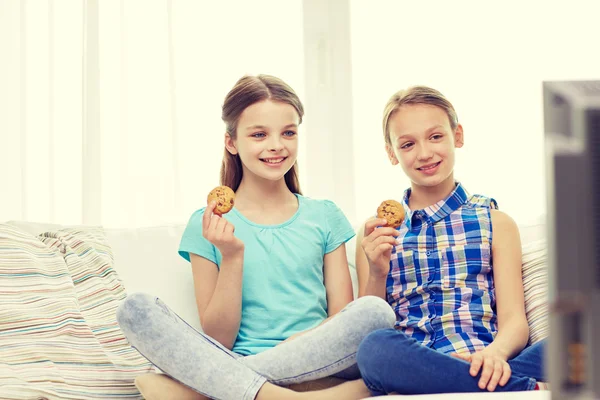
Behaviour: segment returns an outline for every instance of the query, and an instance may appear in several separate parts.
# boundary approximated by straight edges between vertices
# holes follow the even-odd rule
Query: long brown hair
[[[452,131],[455,131],[458,125],[458,121],[457,114],[453,106],[447,98],[440,92],[435,89],[425,86],[414,86],[401,90],[395,93],[388,101],[384,109],[383,124],[383,131],[385,143],[391,145],[389,126],[389,120],[398,109],[403,105],[416,104],[424,104],[433,105],[443,109],[448,116]]]
[[[253,104],[267,99],[288,104],[294,107],[299,115],[300,123],[304,114],[304,109],[300,100],[292,88],[279,78],[268,75],[258,75],[256,76],[245,76],[240,79],[226,96],[222,109],[222,119],[226,125],[226,131],[234,141],[237,136],[237,126],[242,112],[248,107]],[[225,148],[220,175],[221,185],[229,186],[236,192],[242,180],[243,173],[242,164],[238,155],[233,155]],[[291,192],[301,194],[298,176],[298,166],[296,161],[290,170],[286,173],[284,178],[287,186]]]

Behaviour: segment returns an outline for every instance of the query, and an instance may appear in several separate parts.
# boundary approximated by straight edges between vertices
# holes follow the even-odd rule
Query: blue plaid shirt
[[[497,332],[497,322],[491,252],[492,234],[490,208],[497,208],[496,202],[492,199],[477,195],[470,196],[461,184],[457,183],[455,190],[445,199],[422,210],[411,211],[408,206],[410,188],[405,192],[403,203],[406,213],[405,222],[398,228],[399,234],[392,254],[386,286],[388,301],[395,311],[397,318],[396,327],[422,344],[444,353],[457,352],[474,352],[483,349],[492,342]]]

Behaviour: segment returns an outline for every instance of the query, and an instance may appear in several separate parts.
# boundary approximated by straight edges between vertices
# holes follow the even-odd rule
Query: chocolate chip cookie
[[[402,204],[397,201],[393,200],[386,200],[381,203],[377,210],[377,218],[383,218],[387,220],[387,226],[397,228],[401,225],[405,217],[405,212]]]
[[[233,190],[227,186],[219,186],[214,189],[208,194],[207,203],[211,203],[210,202],[215,200],[216,204],[214,211],[214,214],[221,215],[225,214],[233,208],[234,204],[235,194]]]

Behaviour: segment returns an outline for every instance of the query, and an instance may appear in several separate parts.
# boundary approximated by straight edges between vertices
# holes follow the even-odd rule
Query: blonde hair
[[[237,136],[237,127],[241,115],[246,108],[253,104],[266,100],[271,100],[288,104],[294,107],[298,114],[300,124],[305,111],[300,100],[292,88],[279,78],[268,75],[258,75],[256,76],[245,76],[239,79],[227,95],[222,106],[222,119],[226,125],[226,131],[234,141]],[[221,185],[229,186],[236,192],[242,180],[243,173],[242,164],[238,155],[233,155],[225,148],[220,175]],[[298,176],[297,161],[286,174],[284,178],[287,186],[291,192],[301,194]]]
[[[384,109],[383,122],[383,131],[385,143],[391,145],[389,126],[390,119],[399,108],[405,105],[416,104],[424,104],[433,105],[442,108],[448,116],[450,124],[452,130],[455,131],[458,125],[458,120],[456,112],[453,106],[447,98],[440,92],[432,88],[425,86],[413,86],[397,92],[389,99]]]

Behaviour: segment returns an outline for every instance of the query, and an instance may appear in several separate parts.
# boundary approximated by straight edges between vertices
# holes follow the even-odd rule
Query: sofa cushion
[[[533,344],[547,337],[548,335],[548,276],[547,253],[547,245],[546,240],[541,239],[523,245],[522,269],[526,314],[529,325],[530,333],[530,343]]]
[[[198,311],[196,304],[191,264],[181,257],[178,253],[179,243],[186,225],[172,225],[133,229],[106,229],[106,236],[115,257],[115,268],[123,281],[128,293],[143,292],[157,296],[184,320],[196,329],[201,330]]]
[[[56,231],[66,228],[77,228],[85,230],[93,227],[89,225],[68,225],[49,223],[29,221],[19,220],[10,220],[5,223],[14,227],[23,232],[29,233],[34,236],[37,236],[45,232]]]
[[[125,290],[112,267],[112,255],[101,230],[97,229],[86,231],[65,229],[46,233],[37,237],[5,224],[0,224],[0,334],[2,353],[0,360],[0,385],[3,399],[27,399],[40,397],[77,399],[141,397],[134,384],[135,376],[152,370],[150,363],[129,346],[115,321],[115,311],[119,301],[125,297]]]

